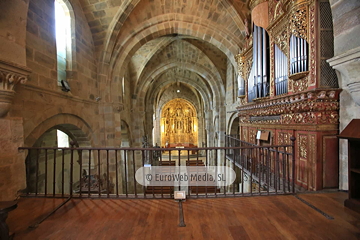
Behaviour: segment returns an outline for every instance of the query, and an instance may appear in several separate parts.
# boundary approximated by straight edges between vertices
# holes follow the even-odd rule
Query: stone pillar
[[[340,124],[339,128],[340,132],[345,128],[352,119],[360,118],[360,81],[358,76],[360,76],[360,47],[359,47],[345,53],[332,58],[328,60],[329,64],[340,73],[339,82],[339,87],[343,89],[340,95]],[[339,188],[343,190],[348,190],[348,144],[346,139],[339,139]]]
[[[25,83],[30,72],[28,68],[17,65],[6,61],[0,60],[0,139],[0,201],[10,201],[16,199],[18,195],[18,191],[24,189],[26,185],[25,156],[25,151],[18,151],[18,147],[24,146],[23,119],[8,116],[8,113],[11,108],[13,99],[16,95],[14,88],[19,83]]]

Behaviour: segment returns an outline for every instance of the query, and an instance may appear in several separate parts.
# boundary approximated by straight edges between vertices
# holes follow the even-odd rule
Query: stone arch
[[[110,30],[107,34],[105,38],[104,48],[102,54],[100,62],[105,67],[104,63],[109,63],[114,47],[115,49],[116,41],[121,31],[122,27],[133,10],[141,0],[126,0],[121,3],[118,11],[110,24]],[[245,30],[245,25],[243,19],[241,19],[234,6],[230,2],[229,0],[221,1],[220,2],[223,6],[229,13],[234,22],[238,27],[238,29]],[[159,22],[163,21],[163,15],[158,17],[160,18]],[[203,28],[196,28],[201,30]],[[206,35],[206,32],[202,33]],[[196,23],[198,20],[196,18]],[[170,14],[173,16],[174,14]]]
[[[210,84],[208,86],[201,84],[199,84],[201,90],[202,96],[204,100],[206,99],[205,95],[213,96],[213,106],[217,106],[217,104],[220,100],[225,94],[225,90],[223,85],[219,84],[216,80],[216,76],[212,73],[210,69],[206,69],[202,66],[198,66],[194,61],[193,63],[185,63],[184,66],[186,69],[191,70],[201,76],[205,79],[209,80]],[[151,83],[149,80],[150,77],[155,78],[161,74],[162,74],[164,70],[167,70],[171,68],[177,67],[177,62],[167,62],[157,69],[154,69],[142,83],[137,89],[141,89],[138,95],[141,99],[145,99],[146,91],[149,87]],[[144,103],[139,103],[142,104]]]
[[[230,118],[228,122],[228,130],[227,134],[230,135],[239,135],[239,127],[240,129],[239,122],[239,118],[237,114],[238,113],[233,113]]]
[[[108,76],[107,80],[103,84],[113,85],[114,83],[112,80],[115,76],[120,77],[124,75],[126,70],[127,69],[122,66],[126,66],[129,62],[132,56],[142,45],[151,40],[162,36],[176,33],[181,34],[192,34],[197,38],[206,40],[220,49],[228,58],[234,66],[236,66],[235,62],[234,57],[238,48],[235,43],[231,43],[226,39],[220,37],[222,36],[218,36],[215,39],[214,36],[206,35],[205,33],[195,32],[190,33],[185,29],[180,29],[176,26],[180,23],[178,22],[169,22],[168,24],[160,23],[159,22],[160,26],[156,25],[149,27],[151,28],[146,29],[146,33],[139,33],[127,42],[121,46],[117,52],[113,53],[112,58],[106,63],[104,63],[104,67],[100,67],[103,74]],[[200,29],[206,28],[206,26],[196,26]],[[116,89],[116,85],[108,90]],[[215,34],[219,34],[215,31],[210,31]],[[109,93],[104,92],[105,95]],[[203,36],[208,36],[208,38]]]
[[[26,173],[27,191],[30,193],[44,193],[48,192],[59,194],[70,194],[72,184],[78,185],[83,172],[88,170],[93,164],[93,157],[90,156],[88,151],[76,151],[72,152],[66,149],[61,151],[51,150],[29,150],[25,161],[26,165]],[[65,132],[74,143],[75,147],[92,147],[92,131],[85,121],[76,116],[68,114],[59,114],[51,117],[40,123],[25,139],[25,146],[30,147],[47,147],[45,148],[57,147],[57,129]],[[62,161],[63,167],[56,169],[57,161]],[[73,182],[70,182],[70,175],[73,174]],[[48,165],[52,170],[50,172]]]
[[[94,136],[92,130],[88,124],[81,118],[75,115],[69,114],[57,114],[43,121],[36,127],[32,131],[29,135],[25,136],[25,143],[24,141],[25,146],[29,147],[33,146],[38,139],[48,130],[56,128],[65,132],[76,141],[77,141],[79,146],[94,146],[95,139],[92,137]]]

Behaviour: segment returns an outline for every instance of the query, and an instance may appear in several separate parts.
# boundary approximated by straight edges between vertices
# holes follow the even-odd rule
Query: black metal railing
[[[292,145],[278,146],[259,146],[241,141],[232,136],[227,136],[227,147],[197,148],[82,148],[78,147],[64,148],[31,148],[23,147],[18,150],[27,152],[26,164],[27,188],[24,196],[48,197],[107,198],[173,198],[174,190],[185,190],[188,198],[230,196],[264,195],[277,194],[289,194],[294,193],[294,149]],[[232,168],[236,174],[235,181],[227,186],[188,186],[184,189],[177,186],[147,186],[136,181],[135,174],[138,169],[144,167],[159,166],[226,166]]]
[[[260,146],[240,140],[238,135],[226,135],[226,144],[229,148],[226,155],[229,160],[246,174],[258,188],[255,190],[260,194],[264,191],[268,193],[295,193],[295,184],[294,180],[295,172],[294,144],[295,138],[292,138],[293,145],[271,146]]]

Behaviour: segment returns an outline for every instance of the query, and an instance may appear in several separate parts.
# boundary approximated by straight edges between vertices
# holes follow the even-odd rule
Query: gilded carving
[[[246,76],[244,66],[245,64],[244,59],[245,61],[245,57],[240,55],[237,55],[236,57],[237,67],[238,73],[243,79],[247,79],[245,77],[245,74]]]
[[[299,143],[299,156],[302,158],[307,159],[308,157],[308,136],[306,135],[300,135],[298,142],[299,141],[298,145]]]
[[[243,127],[242,129],[243,131],[243,139],[241,140],[245,141],[248,141],[248,129]]]
[[[192,144],[196,145],[197,141],[197,130],[198,124],[197,119],[196,110],[193,105],[185,100],[177,98],[179,99],[174,99],[169,102],[163,107],[161,117],[161,130],[162,134],[161,143],[163,145],[183,143]]]
[[[309,156],[310,156],[309,160],[308,160],[311,165],[311,166],[315,166],[316,162],[316,140],[315,135],[310,135],[309,144]],[[310,189],[315,189],[315,169],[316,168],[312,167],[309,172],[309,180],[308,184]]]
[[[246,105],[238,107],[238,113],[241,123],[272,124],[298,124],[296,123],[305,124],[337,124],[339,118],[338,114],[339,106],[338,97],[339,99],[339,90],[334,90],[313,90],[296,94],[280,97],[262,102],[260,102],[250,105]],[[269,117],[271,116],[279,116],[277,117]]]
[[[273,66],[271,67],[270,68],[270,79],[275,79],[275,68],[274,70],[275,62],[274,44],[273,38],[270,38],[270,66]],[[274,96],[275,94],[275,85],[274,81],[270,81],[270,97]]]
[[[305,78],[298,80],[294,81],[290,81],[293,83],[293,91],[296,93],[306,91],[308,87],[308,77],[305,77]]]
[[[310,25],[309,29],[310,33],[310,52],[309,50],[310,58],[310,85],[314,85],[316,82],[316,44],[315,23],[315,3],[311,4],[311,5],[309,9],[310,15],[310,20],[309,18]]]
[[[249,132],[249,142],[255,144],[256,144],[256,137],[257,131],[254,129],[250,129]]]
[[[291,34],[292,34],[297,37],[307,40],[307,12],[305,8],[303,9],[295,10],[293,11],[290,23],[290,28]]]

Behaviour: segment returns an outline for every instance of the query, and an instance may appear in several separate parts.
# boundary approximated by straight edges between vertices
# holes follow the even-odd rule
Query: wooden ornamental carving
[[[178,98],[170,101],[163,107],[161,117],[161,142],[162,146],[172,147],[181,146],[197,146],[198,134],[198,129],[197,131],[198,124],[197,115],[195,107],[189,102],[183,99]]]
[[[288,96],[283,96],[262,102],[258,102],[254,104],[241,106],[237,108],[240,122],[243,123],[280,124],[338,124],[339,116],[338,112],[339,108],[339,97],[340,89],[332,89],[324,90],[318,89]]]
[[[312,0],[268,0],[268,6],[269,24],[266,30],[269,35],[269,46],[270,66],[269,75],[270,93],[269,97],[256,99],[252,102],[242,102],[237,108],[238,116],[242,131],[241,136],[242,140],[254,143],[257,130],[273,131],[275,137],[274,141],[279,145],[290,144],[290,136],[296,136],[295,163],[296,183],[309,190],[316,190],[325,188],[329,179],[326,174],[337,172],[335,157],[331,159],[327,156],[337,156],[336,148],[324,148],[324,144],[336,144],[329,140],[324,143],[320,140],[325,136],[332,139],[338,134],[339,114],[339,95],[342,90],[335,88],[320,88],[319,65],[318,53],[320,44],[318,36],[318,1]],[[246,84],[246,96],[248,96],[248,86],[247,81],[251,67],[252,51],[252,46],[242,51],[237,57],[241,58],[239,69],[243,74]],[[249,4],[251,10],[264,1],[252,0]],[[336,186],[336,180],[331,180],[331,186]]]
[[[309,42],[310,47],[309,51],[310,59],[310,73],[310,77],[309,81],[310,85],[311,86],[315,85],[316,81],[316,65],[317,67],[316,60],[316,53],[317,45],[316,41],[315,24],[315,2],[311,4],[309,9],[310,15],[309,23],[310,27],[310,44]]]
[[[252,46],[249,47],[234,57],[237,63],[238,74],[243,78],[244,82],[245,91],[247,92],[248,86],[248,80],[253,62],[252,51]],[[240,103],[241,103],[242,106],[248,102],[248,96],[249,95],[245,94],[245,97],[241,99]]]
[[[293,10],[291,15],[290,22],[290,31],[294,36],[308,40],[307,27],[307,9],[305,8],[301,8],[303,9],[297,9]]]

